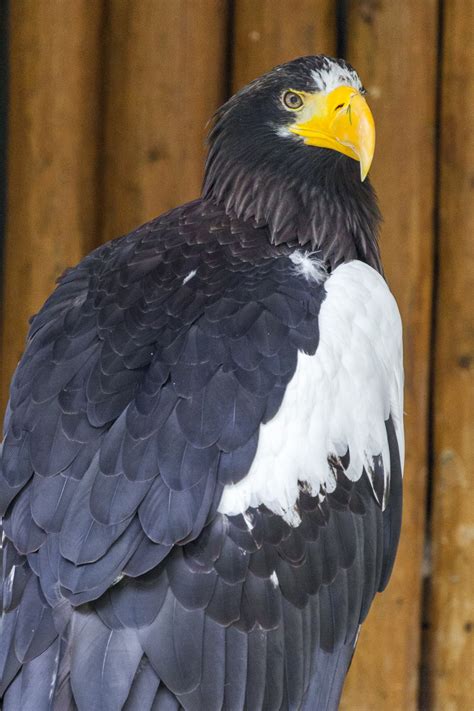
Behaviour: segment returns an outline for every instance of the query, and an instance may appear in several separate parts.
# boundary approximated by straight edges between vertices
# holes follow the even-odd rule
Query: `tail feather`
[[[16,655],[14,647],[15,632],[18,615],[18,608],[7,612],[3,612],[0,627],[0,698],[15,677],[21,667],[21,663]]]
[[[352,660],[357,640],[357,636],[341,647],[337,652],[327,653],[322,650],[318,650],[315,665],[315,671],[302,706],[302,711],[337,711],[340,701],[346,676]]]
[[[34,659],[24,664],[20,671],[5,693],[3,703],[3,711],[14,711],[34,709],[36,711],[50,711],[52,707],[52,701],[55,689],[55,684],[59,660],[59,638],[44,651],[44,652]]]
[[[65,640],[61,640],[59,654],[59,666],[55,683],[54,696],[54,700],[52,708],[58,711],[77,711],[77,706],[73,696],[70,678],[71,662],[70,645],[67,644]]]
[[[151,711],[154,703],[160,682],[159,678],[153,668],[144,655],[139,665],[126,702],[124,707],[124,711],[134,711],[139,708],[142,711]]]

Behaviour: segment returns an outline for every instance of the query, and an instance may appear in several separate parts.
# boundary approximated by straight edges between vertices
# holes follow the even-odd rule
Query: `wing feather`
[[[196,201],[96,251],[67,273],[32,324],[28,344],[13,381],[1,461],[0,492],[8,541],[4,567],[4,618],[0,659],[6,708],[33,708],[29,684],[38,684],[37,709],[53,689],[57,703],[103,708],[212,709],[335,708],[359,629],[376,592],[386,585],[393,563],[400,529],[402,440],[401,374],[388,333],[398,328],[383,280],[357,266],[324,280],[307,280],[288,257],[289,248],[272,246],[253,226],[231,220],[218,208]],[[319,364],[310,381],[300,379],[302,362]],[[305,419],[314,428],[301,438],[297,429]],[[345,294],[332,321],[334,293]],[[377,324],[380,346],[374,347],[373,321]],[[303,407],[286,408],[292,397]]]

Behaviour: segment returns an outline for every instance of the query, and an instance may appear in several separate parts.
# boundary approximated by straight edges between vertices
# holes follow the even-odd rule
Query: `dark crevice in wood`
[[[347,50],[347,28],[348,6],[347,0],[336,0],[336,53],[338,57],[346,58]]]
[[[8,122],[8,75],[9,63],[8,59],[9,49],[9,34],[8,30],[9,20],[9,4],[8,0],[4,0],[0,5],[0,284],[3,284],[3,262],[5,238],[7,194],[7,144]]]
[[[234,54],[235,32],[235,0],[227,0],[226,35],[226,46],[224,56],[224,75],[223,90],[224,94],[223,99],[226,100],[233,94],[233,76]]]
[[[97,161],[95,178],[97,187],[96,198],[96,223],[95,246],[99,246],[103,240],[106,212],[104,208],[106,204],[106,132],[108,68],[109,41],[108,32],[110,13],[109,0],[103,0],[100,32],[101,46],[98,61],[99,83],[98,109],[97,118],[98,123],[97,134]]]
[[[432,278],[429,373],[428,414],[427,421],[428,465],[427,486],[425,504],[425,524],[422,598],[420,623],[421,627],[419,684],[418,691],[418,706],[421,711],[431,708],[432,704],[430,678],[429,644],[430,632],[430,605],[432,574],[432,552],[431,547],[432,529],[433,474],[435,466],[435,416],[436,348],[438,321],[439,277],[439,265],[441,178],[442,104],[444,21],[444,13],[443,0],[438,0],[436,72],[436,84],[434,113],[435,117],[434,166],[435,174],[434,181]]]

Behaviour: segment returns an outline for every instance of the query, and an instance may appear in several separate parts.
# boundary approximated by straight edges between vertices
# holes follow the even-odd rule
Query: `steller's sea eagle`
[[[336,710],[359,631],[376,593],[387,586],[400,531],[403,448],[403,381],[401,327],[398,309],[383,276],[377,240],[379,212],[368,174],[374,151],[375,128],[358,75],[347,62],[320,55],[300,58],[276,68],[238,92],[217,112],[210,135],[202,196],[95,250],[61,277],[55,290],[32,321],[25,352],[14,375],[5,423],[0,485],[4,538],[3,565],[4,583],[0,662],[4,711],[172,711],[325,711]]]

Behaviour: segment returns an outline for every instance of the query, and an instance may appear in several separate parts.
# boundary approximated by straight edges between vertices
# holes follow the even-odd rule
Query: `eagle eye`
[[[301,109],[304,103],[302,96],[294,91],[289,90],[285,91],[282,97],[282,100],[286,108],[294,111]]]

